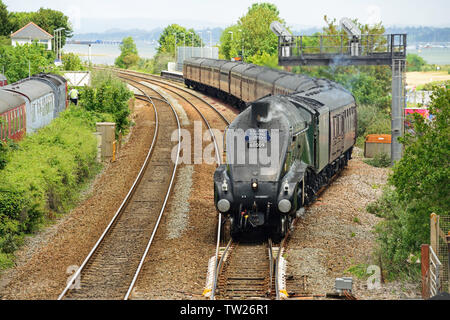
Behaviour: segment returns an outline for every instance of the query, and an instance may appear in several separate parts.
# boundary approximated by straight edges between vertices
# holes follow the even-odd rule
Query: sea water
[[[114,65],[114,61],[121,53],[119,44],[91,44],[91,59],[93,64]],[[89,46],[85,44],[68,44],[63,47],[62,51],[65,53],[74,53],[80,56],[83,61],[88,61]],[[156,49],[155,45],[150,44],[143,42],[136,42],[138,54],[141,58],[152,58],[156,53]]]

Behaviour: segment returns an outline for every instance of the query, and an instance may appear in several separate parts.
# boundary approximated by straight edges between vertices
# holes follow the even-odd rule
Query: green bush
[[[129,126],[129,121],[128,117],[130,113],[128,102],[133,95],[123,82],[118,79],[114,74],[108,71],[99,71],[94,73],[92,81],[94,86],[83,88],[80,94],[80,105],[88,111],[99,113],[108,113],[112,115],[113,120],[116,124],[116,135],[120,132],[125,133]]]
[[[409,72],[418,71],[422,71],[422,66],[423,68],[426,64],[426,62],[423,58],[416,54],[407,54],[407,71]]]
[[[21,141],[16,149],[8,154],[10,160],[1,172],[0,179],[0,265],[5,266],[9,265],[7,261],[21,243],[24,234],[32,233],[36,230],[46,217],[66,212],[76,203],[83,184],[98,171],[99,166],[96,162],[97,148],[97,141],[93,133],[97,121],[107,119],[106,115],[88,112],[76,107],[71,107],[63,113],[49,125]]]
[[[79,56],[73,53],[64,53],[62,56],[63,70],[68,71],[78,71],[85,70],[85,68]]]
[[[383,261],[383,265],[390,275],[396,276],[404,274],[418,276],[420,268],[414,264],[408,264],[407,260],[411,253],[414,257],[419,255],[421,244],[429,243],[429,217],[433,212],[439,215],[449,215],[450,209],[450,167],[449,163],[450,155],[450,91],[446,88],[435,88],[429,108],[430,114],[434,115],[433,121],[427,121],[419,115],[414,115],[415,119],[413,123],[414,133],[407,133],[401,141],[405,148],[403,158],[396,163],[388,181],[389,187],[385,190],[382,198],[366,207],[368,211],[385,218],[377,227],[376,231],[379,244],[379,253]]]
[[[391,164],[391,158],[385,153],[379,153],[374,156],[374,158],[364,160],[364,162],[372,166],[376,167],[385,168],[390,166]]]

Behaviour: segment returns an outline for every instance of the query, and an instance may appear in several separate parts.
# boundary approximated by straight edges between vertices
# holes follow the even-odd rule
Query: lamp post
[[[176,51],[177,47],[177,35],[178,34],[174,33],[173,34],[175,38],[174,48],[175,54],[175,59],[177,63],[177,49]]]
[[[206,32],[209,33],[210,37],[210,51],[211,55],[210,58],[212,58],[212,32],[209,30]]]
[[[239,29],[239,32],[241,32],[241,47],[242,61],[244,61],[244,41],[242,29]]]
[[[60,60],[61,60],[61,52],[62,40],[61,31],[66,29],[64,27],[60,27],[62,28],[59,28],[54,31],[55,35],[55,42],[57,59]]]
[[[183,53],[183,65],[184,63],[186,50],[185,39],[186,41],[185,37],[185,33],[183,33],[184,40],[183,43],[183,48],[184,46]]]
[[[201,50],[200,53],[200,57],[203,57],[203,52],[202,48],[203,50],[202,37],[202,33],[200,30],[199,34],[200,40],[200,46]]]
[[[191,32],[188,33],[191,34],[191,46],[192,44],[191,51],[191,56],[192,58],[194,54],[193,50],[194,46],[193,40],[194,41],[193,37],[193,33]]]

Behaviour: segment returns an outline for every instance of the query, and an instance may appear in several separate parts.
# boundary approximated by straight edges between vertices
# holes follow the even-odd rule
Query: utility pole
[[[183,45],[184,49],[183,47],[183,66],[184,64],[185,57],[186,51],[186,44],[185,39],[186,41],[185,33],[183,33],[184,40]]]
[[[207,31],[210,35],[210,54],[211,52],[210,58],[212,58],[212,31],[209,30]]]
[[[194,41],[193,33],[191,32],[188,33],[191,34],[191,46],[192,44],[191,51],[191,59],[194,55],[194,45],[193,41]]]
[[[200,30],[199,34],[200,40],[200,57],[203,57],[203,50],[202,37],[202,33]]]
[[[175,54],[175,59],[177,63],[177,35],[178,34],[174,33],[173,34],[175,38],[174,48]]]

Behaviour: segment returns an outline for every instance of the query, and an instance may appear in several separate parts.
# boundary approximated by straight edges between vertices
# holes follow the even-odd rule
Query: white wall
[[[12,41],[12,46],[15,47],[18,45],[31,44],[33,40],[27,39],[13,38]],[[38,42],[47,46],[47,50],[52,50],[52,41],[50,40],[41,40]]]

